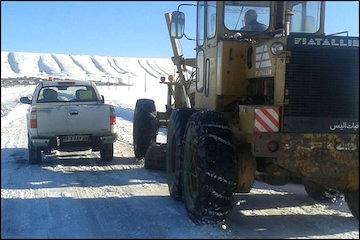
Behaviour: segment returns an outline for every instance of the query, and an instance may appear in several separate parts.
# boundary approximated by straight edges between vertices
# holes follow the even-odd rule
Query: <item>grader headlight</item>
[[[277,55],[281,53],[284,49],[284,44],[280,42],[274,42],[271,46],[271,50],[272,54]]]

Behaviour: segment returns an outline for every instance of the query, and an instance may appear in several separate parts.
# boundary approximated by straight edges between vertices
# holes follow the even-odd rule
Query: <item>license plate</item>
[[[89,137],[90,136],[78,135],[74,135],[70,136],[66,136],[62,137],[62,141],[65,142],[79,142],[88,141]]]

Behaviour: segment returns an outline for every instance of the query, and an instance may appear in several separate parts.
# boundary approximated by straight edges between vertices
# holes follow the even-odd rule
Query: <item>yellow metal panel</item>
[[[228,42],[223,42],[221,52],[222,50],[222,55],[221,59],[222,69],[221,79],[217,79],[219,88],[217,91],[218,95],[228,95],[241,96],[245,95],[246,91],[247,81],[245,76],[246,70],[246,50],[250,43]]]
[[[239,125],[240,131],[245,133],[248,134],[253,134],[254,132],[254,117],[255,107],[253,106],[240,105],[239,108]]]

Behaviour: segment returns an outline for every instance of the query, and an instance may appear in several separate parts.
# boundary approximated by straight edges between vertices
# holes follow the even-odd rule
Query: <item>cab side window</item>
[[[214,37],[216,32],[216,1],[208,1],[207,4],[207,38],[209,39]]]
[[[205,32],[205,3],[204,1],[200,1],[198,4],[197,11],[197,44],[198,46],[202,46],[204,42]]]
[[[196,84],[196,90],[199,92],[203,92],[204,86],[204,53],[201,47],[204,43],[205,33],[205,3],[204,1],[200,1],[198,2],[197,11],[197,44],[198,48],[196,58],[197,63],[197,67],[196,74],[197,74],[196,79],[197,79]]]

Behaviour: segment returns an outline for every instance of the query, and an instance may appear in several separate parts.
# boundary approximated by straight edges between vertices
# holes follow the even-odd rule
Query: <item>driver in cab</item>
[[[257,19],[257,14],[255,10],[251,9],[245,13],[244,21],[245,19],[245,26],[239,30],[244,31],[260,31],[258,32],[265,31],[267,28],[267,26],[258,22]]]

